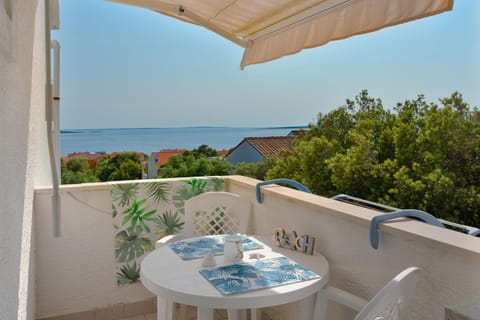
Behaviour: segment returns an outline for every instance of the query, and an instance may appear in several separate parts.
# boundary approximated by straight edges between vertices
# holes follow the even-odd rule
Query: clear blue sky
[[[266,63],[247,67],[241,72],[239,65],[243,50],[225,39],[203,28],[180,22],[148,10],[99,0],[60,0],[61,29],[53,33],[52,38],[61,41],[61,128],[221,126],[251,127],[268,126],[305,125],[315,120],[319,112],[326,113],[345,103],[345,98],[352,98],[363,89],[368,89],[371,96],[382,99],[385,106],[391,108],[398,102],[414,98],[419,94],[425,94],[427,101],[435,102],[458,90],[471,105],[480,106],[480,0],[456,0],[453,11],[372,33],[334,42]]]

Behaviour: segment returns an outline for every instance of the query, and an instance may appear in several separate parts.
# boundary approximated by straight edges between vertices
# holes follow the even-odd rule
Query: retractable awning
[[[108,0],[110,1],[142,7],[188,22],[200,25],[224,37],[245,48],[240,67],[276,59],[286,55],[294,54],[305,48],[311,48],[325,44],[330,41],[342,39],[355,35],[371,32],[386,27],[437,14],[452,9],[454,0],[160,0]]]

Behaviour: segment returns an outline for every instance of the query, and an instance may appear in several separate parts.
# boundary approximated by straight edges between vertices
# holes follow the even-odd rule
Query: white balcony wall
[[[253,206],[253,215],[249,231],[261,234],[273,234],[274,227],[281,227],[289,231],[293,229],[302,234],[307,233],[317,237],[316,248],[329,260],[331,268],[331,282],[336,286],[369,299],[389,280],[402,269],[414,265],[422,268],[428,281],[422,283],[418,301],[420,307],[410,319],[443,319],[444,305],[453,305],[470,300],[480,291],[480,278],[478,270],[480,263],[480,240],[456,232],[436,228],[417,221],[405,221],[385,224],[380,227],[380,245],[378,250],[371,249],[369,241],[369,222],[375,212],[328,199],[277,186],[263,187],[264,204],[257,204],[255,197],[255,180],[243,177],[233,176],[226,179],[225,190],[237,193],[249,199]],[[141,285],[117,287],[114,274],[115,266],[113,247],[113,233],[109,192],[107,184],[86,184],[62,188],[62,238],[52,238],[49,189],[38,189],[35,194],[35,213],[37,289],[37,318],[89,310],[123,302],[133,302],[152,297]],[[336,313],[328,319],[348,319],[342,309],[334,309]]]
[[[106,183],[66,186],[61,186],[61,226],[62,236],[58,238],[53,238],[50,192],[50,188],[36,190],[35,199],[36,265],[37,275],[37,318],[42,318],[90,310],[105,307],[119,303],[135,302],[154,297],[140,283],[122,287],[117,286],[115,274],[114,235],[109,187]]]
[[[0,192],[0,261],[0,319],[35,319],[34,257],[33,255],[32,230],[33,194],[35,185],[50,183],[45,124],[45,55],[44,1],[30,0],[0,0],[0,159],[2,164],[0,168],[1,183]]]
[[[418,307],[408,319],[444,319],[444,306],[460,304],[478,297],[480,290],[480,239],[457,232],[431,226],[421,222],[411,220],[390,222],[380,226],[379,236],[380,240],[378,250],[371,248],[369,237],[370,221],[378,212],[329,199],[278,186],[261,187],[265,202],[258,204],[255,197],[255,179],[243,178],[229,179],[226,187],[229,191],[248,197],[253,204],[253,232],[260,234],[272,233],[274,227],[281,227],[288,231],[295,230],[300,234],[311,234],[317,237],[316,247],[329,261],[331,269],[331,284],[363,297],[369,299],[400,271],[410,266],[420,267],[423,271],[426,281],[420,285],[417,297]],[[332,315],[327,319],[343,319]]]

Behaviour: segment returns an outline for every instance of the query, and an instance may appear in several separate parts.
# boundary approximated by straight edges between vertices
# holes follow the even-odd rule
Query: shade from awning
[[[338,40],[433,15],[453,9],[453,0],[108,0],[110,1],[142,7],[188,22],[200,25],[215,32],[245,48],[240,67],[276,59],[286,55],[294,54],[305,48],[311,48],[325,44],[333,40]]]

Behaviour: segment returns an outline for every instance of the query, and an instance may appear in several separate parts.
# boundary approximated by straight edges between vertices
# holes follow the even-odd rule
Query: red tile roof
[[[217,150],[217,153],[220,155],[218,156],[224,157],[228,154],[228,150]]]
[[[268,137],[247,137],[236,147],[231,151],[233,152],[237,147],[243,143],[248,143],[256,150],[265,158],[275,156],[282,150],[293,151],[292,142],[295,137],[293,136],[272,136]]]
[[[187,150],[183,149],[163,149],[159,151],[161,152],[152,152],[150,157],[157,160],[156,163],[157,169],[159,169],[161,165],[167,163],[169,158],[174,155],[180,155],[182,154]]]

